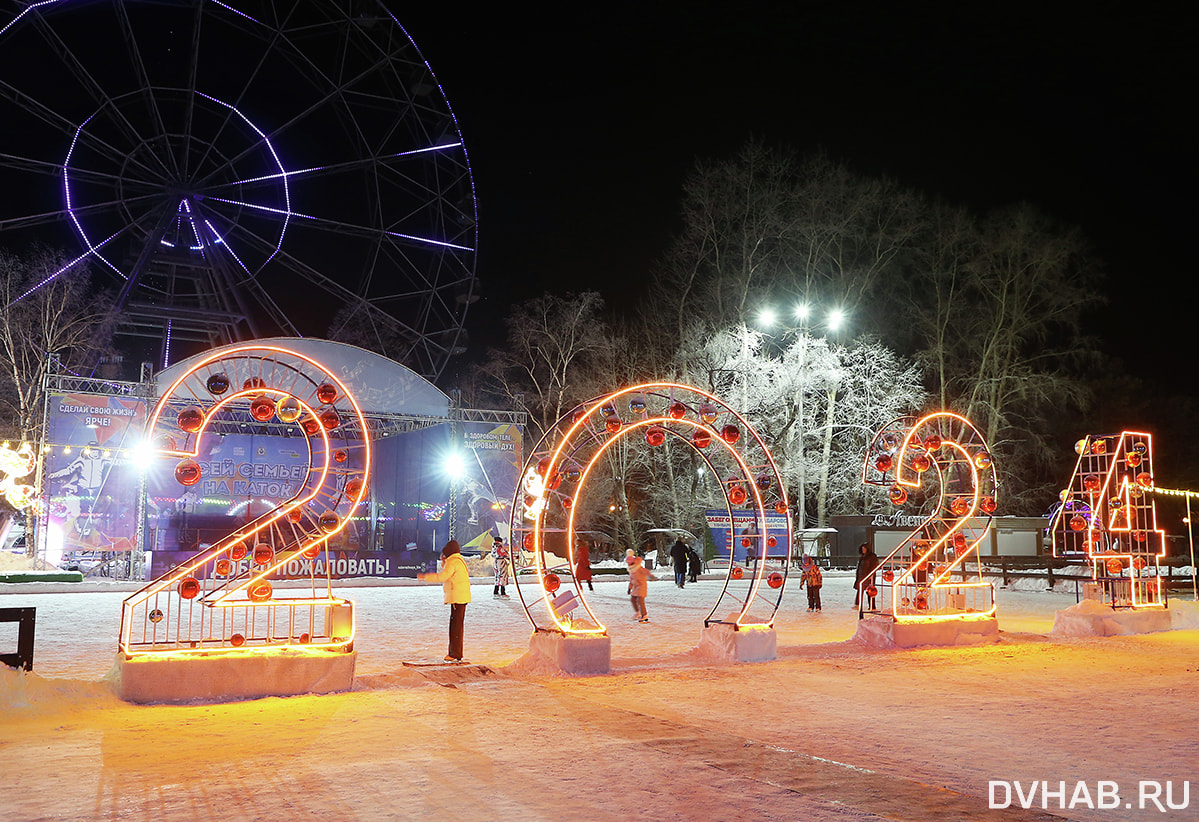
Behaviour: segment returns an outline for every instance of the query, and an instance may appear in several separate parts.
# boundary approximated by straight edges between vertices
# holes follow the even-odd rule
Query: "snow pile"
[[[1056,612],[1052,634],[1059,636],[1121,636],[1171,630],[1173,617],[1169,611],[1161,609],[1114,609],[1102,602],[1085,599],[1072,606]]]
[[[880,649],[930,647],[949,647],[988,644],[999,640],[997,620],[992,617],[965,617],[957,619],[935,619],[905,622],[898,622],[888,617],[870,616],[859,621],[854,639],[867,647]]]
[[[33,672],[27,672],[0,665],[0,714],[9,717],[99,710],[121,704],[111,687],[111,683],[105,680],[88,682],[70,679],[47,679]]]

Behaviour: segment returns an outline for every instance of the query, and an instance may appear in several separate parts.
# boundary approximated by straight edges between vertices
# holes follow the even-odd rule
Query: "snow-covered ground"
[[[1174,599],[1176,630],[1139,636],[1077,637],[1051,635],[1055,611],[1074,605],[1074,594],[999,590],[1001,642],[991,646],[880,651],[856,642],[850,574],[826,574],[823,612],[809,615],[802,591],[789,591],[777,621],[779,659],[761,664],[715,663],[692,652],[722,582],[704,579],[679,591],[669,580],[650,584],[648,625],[634,622],[622,581],[597,579],[589,601],[611,629],[613,671],[584,679],[549,674],[524,660],[530,629],[515,599],[497,602],[480,580],[467,613],[466,653],[479,667],[413,670],[401,663],[444,655],[447,615],[439,586],[364,587],[344,590],[358,608],[358,676],[353,693],[212,705],[132,707],[114,698],[103,680],[114,658],[122,590],[87,593],[4,593],[0,607],[37,607],[35,672],[0,671],[0,763],[8,789],[0,801],[0,820],[79,819],[516,819],[909,820],[938,819],[1199,819],[1199,784],[1189,785],[1199,761],[1199,607]],[[0,650],[15,648],[16,625],[0,624]],[[1164,811],[1137,806],[1159,786]],[[989,809],[991,794],[1013,808]]]

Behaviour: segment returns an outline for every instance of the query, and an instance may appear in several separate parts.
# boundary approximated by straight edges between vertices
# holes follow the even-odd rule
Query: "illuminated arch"
[[[353,603],[334,595],[328,568],[328,540],[344,529],[365,495],[372,465],[367,423],[356,400],[340,379],[316,360],[282,345],[250,343],[224,347],[194,362],[163,393],[147,425],[147,445],[154,457],[179,459],[175,474],[185,486],[203,479],[198,460],[203,439],[256,426],[305,446],[309,456],[307,473],[294,494],[264,514],[238,528],[123,601],[119,645],[127,656],[168,652],[269,651],[285,644],[351,650],[354,636]],[[271,586],[272,574],[294,559],[306,563],[310,585],[286,595]]]
[[[590,608],[582,588],[563,586],[563,575],[572,581],[575,564],[575,500],[579,497],[596,462],[618,439],[642,432],[651,446],[661,445],[668,436],[687,441],[725,485],[725,506],[729,513],[730,564],[721,593],[705,621],[705,625],[724,623],[738,627],[771,626],[781,601],[791,560],[792,526],[781,474],[763,439],[743,417],[713,395],[691,386],[674,383],[648,383],[625,388],[588,402],[560,418],[531,451],[513,501],[510,523],[513,549],[532,551],[534,584],[530,597],[516,575],[516,589],[534,629],[569,634],[606,634],[606,628]],[[731,561],[733,540],[733,511],[749,503],[753,514],[753,533],[739,536],[757,543],[760,560],[748,575]],[[566,566],[551,566],[547,561],[546,534],[562,533],[568,557]],[[717,619],[717,612],[730,612]]]
[[[982,578],[980,562],[972,575],[965,572],[965,561],[972,556],[977,560],[979,545],[989,532],[997,502],[997,482],[992,457],[983,437],[966,417],[950,412],[933,412],[918,419],[911,416],[900,417],[879,431],[868,446],[863,471],[863,483],[891,488],[891,502],[897,506],[907,503],[910,489],[920,489],[927,475],[936,476],[930,515],[880,562],[881,581],[877,585],[890,607],[871,611],[865,607],[869,596],[860,597],[861,613],[885,613],[900,622],[992,616],[997,612],[993,585]]]

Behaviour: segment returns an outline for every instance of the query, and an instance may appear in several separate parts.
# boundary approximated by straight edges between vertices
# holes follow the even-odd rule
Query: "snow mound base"
[[[1128,609],[1116,610],[1101,602],[1085,599],[1072,606],[1055,612],[1054,624],[1051,634],[1058,636],[1121,636],[1166,631],[1176,627],[1170,610],[1157,608],[1132,610]]]
[[[994,617],[966,617],[907,622],[897,622],[889,617],[872,616],[859,620],[854,640],[868,647],[885,649],[936,646],[942,647],[989,644],[999,641],[998,620]]]
[[[777,636],[773,628],[765,626],[745,626],[735,631],[733,625],[721,623],[706,626],[701,633],[699,644],[691,652],[691,658],[697,661],[728,662],[760,662],[771,661],[777,658]]]

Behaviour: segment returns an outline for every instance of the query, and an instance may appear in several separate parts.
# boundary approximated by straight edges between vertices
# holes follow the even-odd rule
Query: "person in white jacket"
[[[441,582],[443,586],[445,603],[450,605],[449,646],[445,661],[454,663],[461,662],[463,658],[463,643],[466,606],[471,600],[469,570],[465,561],[461,554],[459,543],[455,540],[451,540],[442,548],[442,571],[433,573],[417,573],[417,580],[432,582]]]

